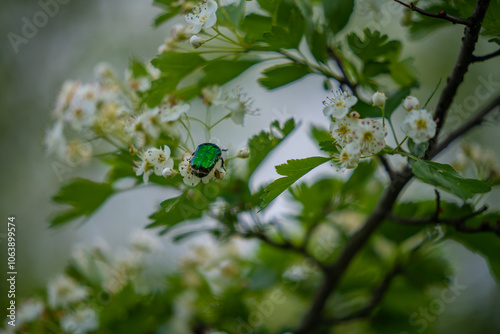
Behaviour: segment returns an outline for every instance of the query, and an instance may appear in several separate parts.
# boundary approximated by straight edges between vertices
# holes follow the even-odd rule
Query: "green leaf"
[[[424,142],[419,144],[415,144],[413,140],[410,138],[408,141],[408,146],[410,150],[411,153],[415,156],[419,158],[422,158],[425,154],[429,146],[429,144],[428,142]]]
[[[293,63],[284,64],[278,65],[265,69],[262,73],[264,77],[257,80],[263,86],[268,89],[274,89],[290,83],[299,79],[305,76],[310,73],[309,69],[305,66],[301,64]]]
[[[307,36],[307,41],[309,45],[310,50],[312,54],[317,61],[321,63],[326,63],[329,57],[327,50],[328,45],[327,44],[327,38],[325,33],[314,27]]]
[[[70,205],[72,207],[57,214],[51,219],[50,226],[53,227],[62,225],[83,216],[89,216],[97,210],[114,192],[111,185],[107,183],[99,183],[81,178],[77,178],[62,187],[57,194],[53,196],[52,200],[57,203]]]
[[[239,4],[234,4],[229,6],[219,7],[216,13],[217,15],[217,24],[225,26],[229,28],[238,27],[245,13],[245,9],[246,1],[239,1]]]
[[[414,163],[412,170],[416,177],[422,181],[440,188],[453,194],[465,200],[465,199],[472,198],[475,194],[488,192],[492,189],[487,183],[479,180],[465,178],[460,175],[449,165],[430,161],[420,160]]]
[[[354,9],[354,0],[323,0],[323,7],[326,21],[330,30],[334,34],[336,34],[342,30],[347,24],[349,20]]]
[[[221,85],[226,83],[237,77],[246,70],[257,63],[261,60],[217,60],[209,63],[203,69],[205,76],[201,81],[201,85],[207,85],[214,84]]]
[[[498,284],[500,284],[500,242],[499,237],[493,234],[484,233],[482,234],[470,234],[455,232],[451,238],[462,244],[470,250],[483,256],[487,262],[493,277],[494,277]],[[500,217],[497,213],[497,222]]]
[[[410,95],[411,89],[410,87],[405,87],[396,92],[388,97],[385,106],[385,117],[390,118],[393,112],[399,107],[406,97],[406,96]],[[374,107],[369,103],[365,102],[359,99],[357,103],[354,108],[359,112],[362,117],[382,117],[381,109]]]
[[[164,23],[170,19],[174,17],[180,13],[182,8],[183,7],[179,6],[177,7],[172,7],[171,11],[158,15],[154,20],[154,26],[157,27]]]
[[[162,71],[164,75],[170,75],[178,77],[185,77],[185,76],[206,63],[205,59],[199,55],[194,53],[166,52],[153,59],[151,62],[155,67]]]
[[[160,209],[149,217],[153,222],[148,225],[147,228],[165,227],[161,233],[165,233],[169,231],[180,223],[186,221],[201,218],[205,210],[209,209],[209,204],[217,198],[211,195],[215,193],[214,192],[211,185],[201,184],[195,188],[190,189],[186,191],[179,196],[168,199],[164,201],[160,204]]]
[[[258,134],[249,139],[248,144],[250,151],[250,156],[248,160],[249,176],[253,173],[272,150],[282,142],[296,127],[293,117],[285,122],[282,127],[277,120],[270,124],[270,130],[268,131],[263,130]],[[279,136],[275,135],[279,134]]]
[[[268,204],[288,188],[299,179],[313,169],[326,162],[332,159],[328,157],[311,157],[306,159],[296,160],[289,160],[284,164],[276,166],[276,171],[281,175],[286,176],[273,181],[270,185],[266,187],[265,192],[261,206],[261,210],[265,208]]]
[[[150,76],[149,75],[145,65],[141,62],[135,59],[132,59],[131,58],[129,67],[131,70],[133,78],[146,77]]]
[[[247,42],[252,43],[259,41],[264,41],[264,34],[270,32],[272,25],[272,21],[271,17],[264,16],[253,13],[246,16],[243,20],[241,24],[241,28],[245,33],[245,38]]]
[[[399,56],[401,49],[401,43],[398,41],[388,41],[388,35],[383,35],[378,31],[373,32],[367,28],[364,31],[364,38],[362,39],[355,33],[350,33],[347,37],[347,43],[354,54],[365,63],[371,60],[375,60],[382,61],[395,59]]]
[[[320,142],[319,145],[321,150],[325,151],[330,153],[330,155],[338,154],[340,152],[339,149],[339,148],[335,142],[336,141],[330,140]]]
[[[273,24],[270,32],[264,34],[263,36],[265,41],[269,43],[271,49],[276,50],[283,48],[284,49],[297,49],[302,39],[305,29],[305,21],[299,8],[295,4],[284,1],[280,3],[277,11],[273,17]]]

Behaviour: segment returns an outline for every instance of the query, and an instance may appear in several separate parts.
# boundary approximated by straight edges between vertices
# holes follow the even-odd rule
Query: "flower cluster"
[[[141,160],[136,162],[136,167],[134,167],[134,172],[135,170],[137,176],[143,175],[143,179],[145,184],[147,184],[150,175],[153,173],[159,176],[165,175],[169,174],[174,166],[174,161],[170,156],[171,152],[169,147],[165,145],[163,149],[151,148],[147,149],[144,153],[138,153]]]
[[[329,132],[339,147],[340,152],[337,158],[342,169],[351,169],[357,166],[361,158],[370,156],[378,153],[385,147],[385,138],[388,132],[384,125],[380,122],[376,120],[368,118],[360,118],[360,114],[355,111],[349,112],[351,107],[356,104],[357,98],[341,91],[337,91],[332,98],[328,98],[328,101],[324,101],[323,113],[327,116],[331,116],[332,120]],[[379,96],[377,99],[382,100]]]
[[[134,289],[143,293],[150,289],[144,282],[143,271],[147,266],[151,255],[162,251],[162,244],[158,237],[144,231],[139,231],[132,234],[129,248],[115,253],[105,241],[101,241],[92,246],[86,245],[80,245],[75,248],[71,259],[72,265],[72,273],[78,272],[78,281],[73,277],[66,274],[59,274],[47,283],[46,298],[31,298],[22,302],[19,308],[16,321],[16,330],[25,333],[41,332],[40,327],[47,323],[47,319],[51,319],[51,330],[58,325],[64,332],[85,334],[99,329],[99,313],[100,308],[96,308],[95,296],[103,293],[113,295],[118,294],[128,284],[132,285]],[[84,286],[81,281],[92,283]],[[31,331],[36,327],[39,331]]]

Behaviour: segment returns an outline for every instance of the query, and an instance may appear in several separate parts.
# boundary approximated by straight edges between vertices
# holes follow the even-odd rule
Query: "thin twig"
[[[480,62],[488,60],[497,56],[500,56],[500,49],[496,51],[486,55],[482,56],[473,56],[473,62]]]
[[[396,2],[422,15],[434,18],[443,19],[451,22],[455,24],[469,25],[470,21],[468,19],[460,18],[455,17],[447,14],[445,10],[441,10],[439,13],[435,13],[424,10],[419,8],[415,6],[413,2],[409,4],[399,0],[393,0]]]
[[[391,269],[386,275],[380,284],[373,292],[370,300],[367,305],[355,312],[346,316],[339,318],[331,319],[324,322],[324,326],[331,326],[336,324],[350,321],[370,316],[374,309],[380,304],[394,279],[396,277],[402,272],[403,268],[402,264],[398,260]]]

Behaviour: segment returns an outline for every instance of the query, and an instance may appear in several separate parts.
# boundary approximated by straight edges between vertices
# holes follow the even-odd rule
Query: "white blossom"
[[[360,160],[361,156],[361,146],[357,142],[353,142],[346,145],[341,151],[339,155],[337,160],[339,161],[341,169],[350,169],[355,168],[358,164]]]
[[[97,314],[95,310],[86,306],[85,308],[80,308],[75,311],[70,313],[63,316],[60,321],[62,329],[68,333],[80,334],[84,334],[88,332],[96,330],[99,326],[97,318]]]
[[[177,121],[182,115],[189,111],[190,105],[185,103],[181,103],[173,105],[164,101],[158,108],[159,117],[161,122],[165,123]]]
[[[16,326],[20,326],[24,323],[28,323],[33,321],[37,319],[43,312],[45,307],[42,301],[37,299],[30,299],[23,302],[19,308],[17,315]]]
[[[131,239],[131,246],[133,250],[142,253],[152,253],[160,249],[162,245],[160,239],[156,236],[143,230],[133,232]]]
[[[331,116],[334,118],[339,119],[345,117],[352,106],[358,102],[357,98],[348,94],[349,93],[339,90],[336,92],[334,92],[334,97],[328,97],[328,101],[323,101],[324,106],[323,110],[324,116]]]
[[[401,130],[417,144],[421,143],[426,142],[430,139],[435,136],[437,126],[430,113],[427,110],[424,109],[420,110],[414,110],[410,111],[404,120],[401,126]]]
[[[191,32],[195,34],[199,33],[203,28],[209,28],[215,25],[217,19],[216,12],[218,7],[217,3],[213,0],[204,0],[196,6],[193,9],[190,13],[186,15],[186,21],[191,27]]]
[[[353,141],[354,137],[353,131],[354,133],[357,127],[359,120],[351,115],[340,119],[336,119],[331,123],[330,128],[330,132],[331,136],[335,139],[336,143],[342,146]]]
[[[243,124],[245,114],[249,114],[251,115],[257,113],[258,109],[252,109],[253,99],[247,96],[247,94],[241,91],[239,87],[233,91],[233,96],[228,98],[225,104],[225,108],[231,111],[231,118],[234,123],[239,125]]]
[[[353,132],[354,140],[358,142],[361,148],[361,153],[364,155],[370,155],[375,154],[379,152],[384,148],[385,144],[385,138],[388,133],[386,127],[382,125],[382,123],[373,119],[364,118],[366,119],[360,119],[356,128]]]
[[[64,274],[61,274],[49,282],[47,287],[48,301],[49,304],[52,308],[61,307],[65,308],[74,303],[83,300],[87,298],[88,294],[87,289],[79,284],[70,277]]]
[[[403,103],[403,107],[408,111],[414,110],[419,108],[419,100],[415,97],[411,96],[407,96]]]
[[[250,155],[250,151],[248,147],[244,147],[239,149],[238,148],[237,155],[240,158],[248,158]]]
[[[373,106],[384,107],[385,105],[386,97],[384,93],[382,92],[377,91],[377,92],[373,94],[372,99]]]
[[[44,143],[46,148],[47,154],[52,154],[61,159],[63,159],[66,151],[66,139],[64,135],[64,125],[62,120],[58,120],[53,126],[46,134]]]
[[[170,156],[171,152],[169,147],[165,145],[162,149],[150,148],[144,152],[139,154],[141,161],[135,162],[136,164],[134,170],[137,176],[143,175],[144,183],[148,183],[149,175],[154,172],[157,175],[162,176],[162,173],[165,168],[172,168],[174,164],[173,160]]]
[[[204,43],[202,39],[198,36],[196,35],[192,35],[189,41],[189,42],[192,47],[196,49],[200,47]]]

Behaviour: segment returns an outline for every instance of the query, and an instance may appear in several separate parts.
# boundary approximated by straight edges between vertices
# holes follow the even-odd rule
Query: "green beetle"
[[[196,150],[193,154],[191,158],[190,167],[192,173],[197,177],[202,178],[208,175],[214,168],[221,159],[222,164],[221,167],[224,168],[224,161],[222,157],[222,150],[217,145],[210,143],[204,143],[199,145]]]

